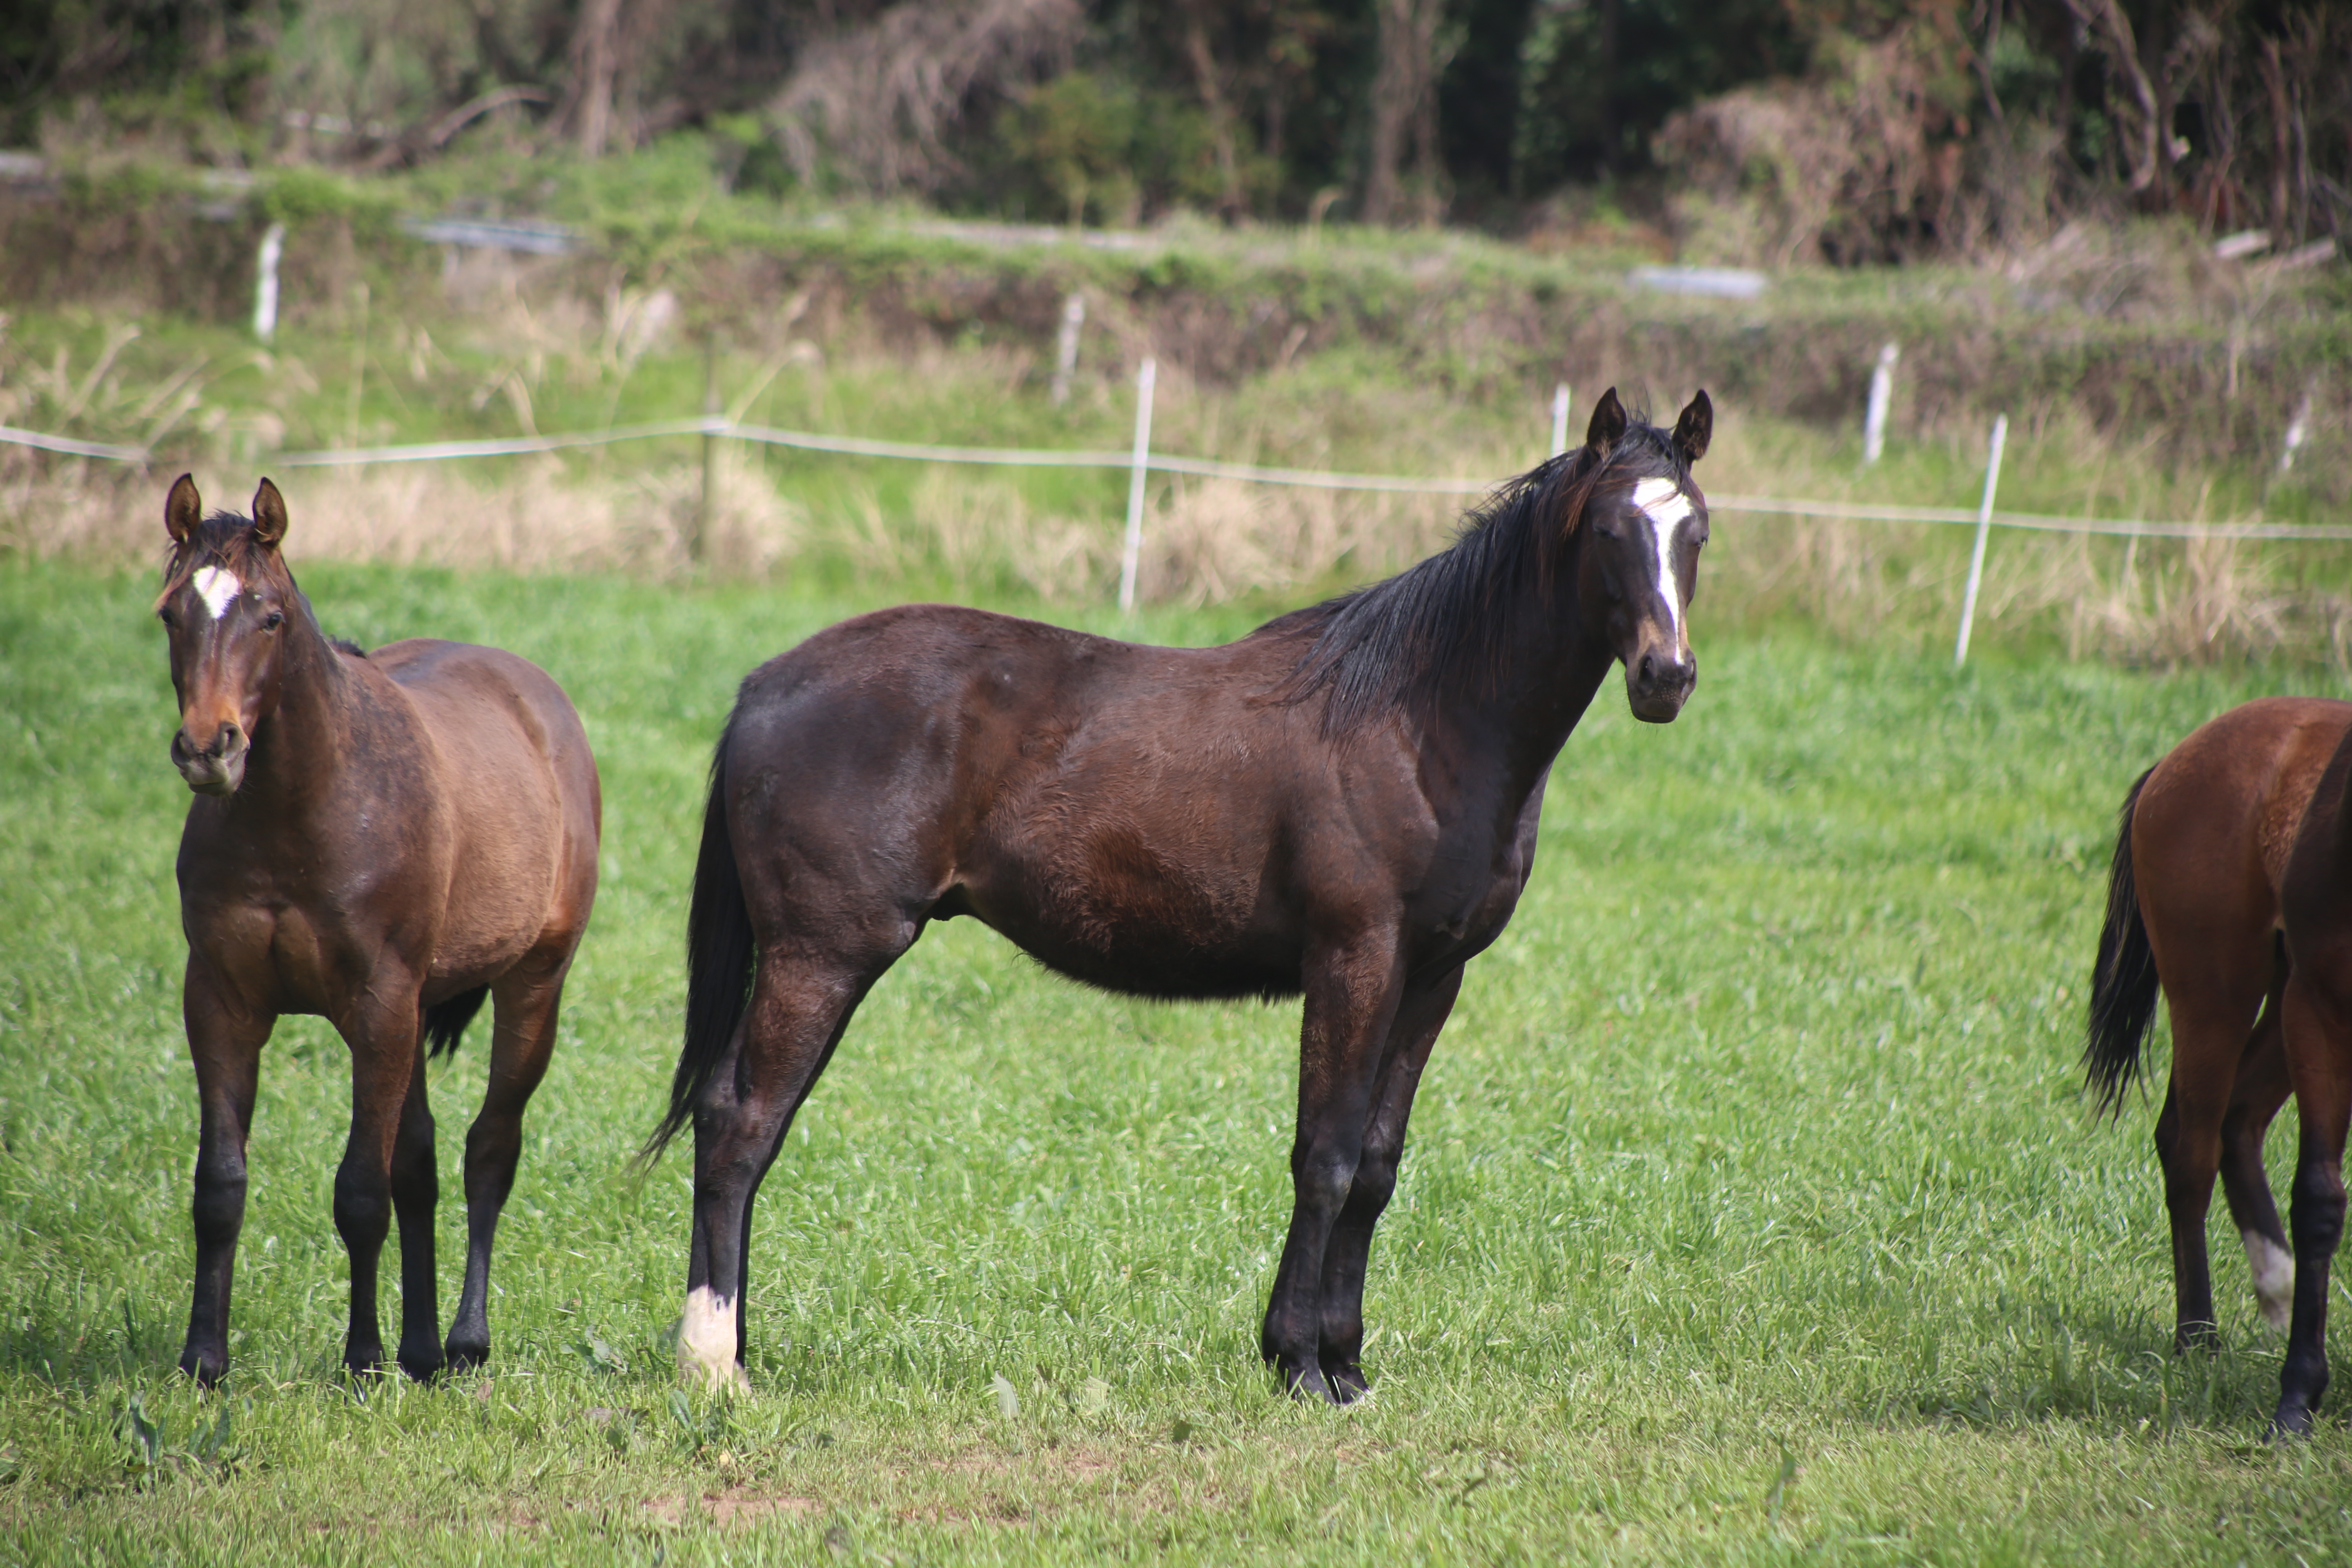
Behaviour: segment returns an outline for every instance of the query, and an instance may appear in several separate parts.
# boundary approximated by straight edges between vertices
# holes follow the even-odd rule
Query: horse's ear
[[[175,545],[184,544],[200,524],[202,516],[201,498],[192,475],[184,473],[173,485],[167,496],[164,519],[168,534]]]
[[[260,481],[252,504],[251,513],[254,522],[254,537],[266,547],[275,548],[282,540],[288,529],[288,518],[282,497],[270,480],[264,477]]]
[[[1601,397],[1596,405],[1588,428],[1587,447],[1596,458],[1605,458],[1624,432],[1628,422],[1626,412],[1618,398],[1615,388],[1612,385]]]
[[[1681,453],[1685,465],[1696,464],[1705,454],[1711,439],[1712,419],[1711,401],[1702,388],[1680,415],[1671,437],[1674,445]]]

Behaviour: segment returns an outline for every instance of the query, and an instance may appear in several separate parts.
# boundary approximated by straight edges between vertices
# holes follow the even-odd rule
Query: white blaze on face
[[[748,1379],[737,1363],[739,1302],[735,1299],[719,1297],[707,1286],[694,1288],[688,1296],[677,1344],[680,1380],[712,1389],[729,1388],[740,1390],[748,1388]]]
[[[2271,1238],[2253,1229],[2241,1233],[2262,1314],[2275,1331],[2285,1331],[2290,1326],[2295,1270],[2294,1257]]]
[[[191,581],[213,619],[216,620],[223,616],[242,590],[241,581],[234,574],[219,567],[205,566],[194,573]]]
[[[1678,526],[1694,511],[1689,500],[1671,479],[1651,478],[1638,481],[1632,495],[1633,503],[1652,521],[1656,559],[1658,592],[1667,609],[1670,632],[1679,635],[1682,606],[1673,563],[1673,546]]]

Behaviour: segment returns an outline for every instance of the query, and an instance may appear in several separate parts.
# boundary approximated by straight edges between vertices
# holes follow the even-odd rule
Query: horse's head
[[[171,757],[194,792],[217,795],[232,795],[241,783],[255,727],[277,705],[285,657],[286,628],[299,598],[278,551],[288,525],[283,500],[268,479],[260,480],[250,519],[225,511],[205,518],[193,476],[183,475],[168,494],[164,520],[173,548],[155,612],[167,628],[172,675],[183,721],[171,744]]]
[[[1663,723],[1675,719],[1695,687],[1697,668],[1688,637],[1686,610],[1695,593],[1699,552],[1708,538],[1707,502],[1688,471],[1708,447],[1712,423],[1711,403],[1703,390],[1683,409],[1670,435],[1645,425],[1633,426],[1612,387],[1597,405],[1588,431],[1587,451],[1593,479],[1580,526],[1588,533],[1580,555],[1579,591],[1584,613],[1601,626],[1624,668],[1629,706],[1637,720]]]

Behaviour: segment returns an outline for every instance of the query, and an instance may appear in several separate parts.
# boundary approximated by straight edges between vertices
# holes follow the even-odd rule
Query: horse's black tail
[[[2141,1068],[2141,1056],[2155,1019],[2160,981],[2137,895],[2132,858],[2132,828],[2137,800],[2149,774],[2145,773],[2133,785],[2120,810],[2117,843],[2113,858],[2105,924],[2100,937],[2092,984],[2084,1067],[2102,1112],[2115,1111]]]
[[[688,939],[688,988],[683,1046],[666,1115],[641,1152],[640,1163],[651,1163],[692,1117],[693,1108],[723,1058],[747,1008],[757,948],[727,820],[724,790],[732,721],[716,749],[690,908]]]
[[[488,985],[485,985],[454,995],[424,1009],[423,1028],[427,1046],[427,1059],[455,1052],[465,1030],[480,1009],[488,994]]]

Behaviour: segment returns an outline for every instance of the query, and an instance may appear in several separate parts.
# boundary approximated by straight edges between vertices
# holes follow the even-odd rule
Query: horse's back
[[[479,969],[517,945],[583,926],[593,894],[601,813],[600,785],[584,728],[565,692],[543,669],[507,650],[436,639],[406,639],[373,651],[366,661],[402,693],[430,736],[426,764],[434,792],[446,809],[453,854],[450,906],[436,973]]]
[[[2352,702],[2314,698],[2270,698],[2243,704],[2206,723],[2181,742],[2150,773],[2133,812],[2133,857],[2140,900],[2162,963],[2166,947],[2178,952],[2256,935],[2266,941],[2278,918],[2278,902],[2298,827],[2328,762],[2352,727]]]

